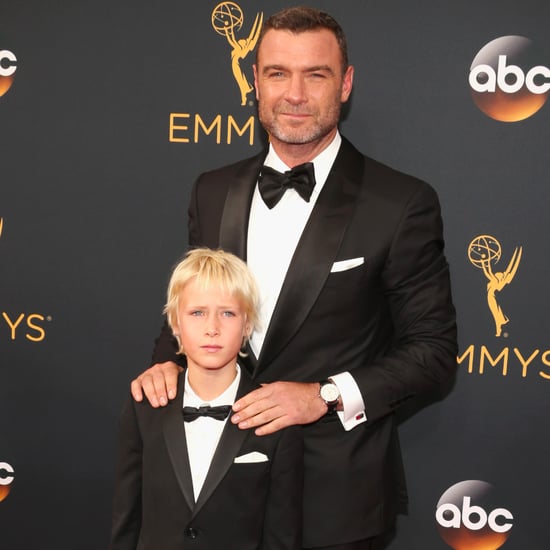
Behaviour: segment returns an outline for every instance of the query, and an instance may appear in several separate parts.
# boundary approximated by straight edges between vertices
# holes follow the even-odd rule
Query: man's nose
[[[303,76],[299,75],[294,75],[289,79],[288,87],[286,95],[286,99],[290,102],[295,104],[304,102],[306,98],[306,93],[305,82]]]

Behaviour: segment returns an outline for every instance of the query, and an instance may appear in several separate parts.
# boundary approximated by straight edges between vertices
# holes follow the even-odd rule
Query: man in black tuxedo
[[[288,8],[266,20],[258,44],[254,74],[260,121],[269,135],[269,149],[252,158],[201,175],[194,185],[189,210],[190,246],[224,247],[247,261],[259,282],[263,301],[263,332],[253,334],[247,367],[262,388],[236,401],[232,420],[242,429],[253,429],[261,436],[295,424],[305,425],[304,548],[372,549],[378,537],[388,531],[407,498],[395,417],[398,407],[420,396],[442,395],[450,388],[456,368],[456,329],[438,198],[431,186],[362,155],[337,131],[340,110],[351,94],[354,68],[348,64],[346,42],[342,29],[331,16],[309,8]],[[156,344],[152,366],[132,383],[133,396],[140,401],[144,390],[153,406],[163,405],[173,396],[178,372],[169,333],[164,329]],[[278,179],[283,198],[279,198],[272,169],[288,173]],[[315,179],[313,190],[309,187],[313,170]]]

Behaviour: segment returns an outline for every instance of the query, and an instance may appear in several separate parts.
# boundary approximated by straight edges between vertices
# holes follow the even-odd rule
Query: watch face
[[[330,383],[322,386],[320,390],[320,394],[323,400],[330,403],[338,400],[339,396],[339,391],[336,385]]]

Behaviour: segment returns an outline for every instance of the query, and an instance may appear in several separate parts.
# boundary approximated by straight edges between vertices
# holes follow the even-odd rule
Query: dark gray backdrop
[[[0,10],[0,50],[11,50],[18,58],[13,84],[0,101],[0,456],[15,471],[8,495],[0,503],[0,547],[8,549],[95,549],[105,547],[109,532],[113,458],[118,415],[132,378],[148,365],[154,339],[160,327],[164,292],[170,268],[186,249],[186,203],[193,180],[202,171],[254,153],[262,146],[258,129],[251,146],[247,136],[226,138],[228,116],[241,125],[256,113],[253,103],[243,106],[231,71],[229,43],[212,29],[210,14],[218,2],[69,0],[3,0]],[[499,505],[514,513],[513,527],[505,549],[540,550],[547,547],[548,431],[550,359],[547,323],[549,262],[547,249],[549,182],[550,104],[522,122],[504,123],[489,118],[473,104],[467,77],[474,55],[493,38],[519,34],[532,40],[550,67],[550,4],[545,0],[424,1],[388,0],[325,1],[309,2],[336,15],[348,34],[351,61],[357,68],[351,106],[340,128],[364,153],[431,182],[440,194],[459,322],[460,354],[472,352],[460,362],[457,385],[446,401],[427,407],[400,425],[411,499],[409,516],[401,519],[391,550],[449,548],[439,535],[434,516],[438,499],[449,487],[463,480],[484,480],[498,491]],[[524,251],[516,276],[496,297],[511,320],[497,339],[487,301],[486,278],[468,259],[468,245],[478,235],[492,235],[503,247],[498,269],[504,270],[517,246]],[[287,2],[239,0],[245,21],[238,37],[246,39],[256,13],[271,14]],[[192,139],[189,143],[170,141],[170,113],[187,113],[190,129],[176,134]],[[194,115],[208,124],[221,114],[221,143],[203,131],[193,143]],[[495,359],[503,351],[509,355],[479,373],[483,349]],[[252,54],[242,64],[250,79]],[[524,377],[520,363],[533,355]],[[8,476],[0,467],[0,482]]]

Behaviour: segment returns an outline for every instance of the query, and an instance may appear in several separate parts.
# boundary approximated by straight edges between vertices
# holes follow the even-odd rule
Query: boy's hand
[[[176,396],[178,375],[184,369],[173,362],[169,361],[161,364],[156,364],[151,367],[138,376],[131,384],[131,392],[135,400],[139,402],[143,400],[143,394],[144,392],[152,407],[156,408],[160,406],[164,406],[168,403],[168,399],[172,399]]]
[[[234,413],[231,417],[231,421],[236,424],[242,429],[257,428],[254,432],[258,435],[266,435],[292,425],[309,424],[321,418],[327,411],[327,407],[319,395],[319,383],[279,382],[265,384],[260,388],[251,392],[237,401],[233,406]]]

